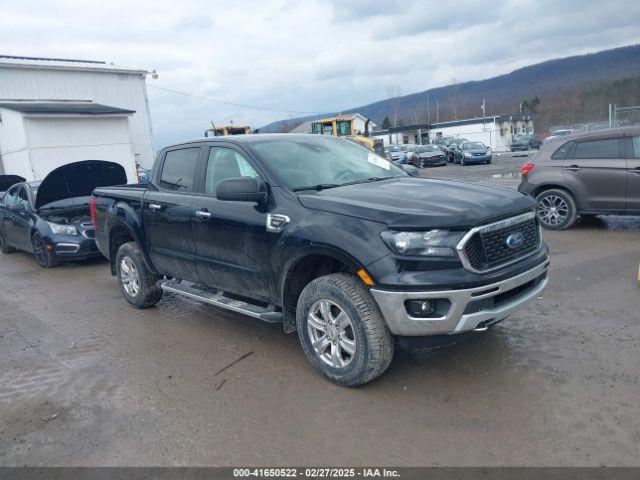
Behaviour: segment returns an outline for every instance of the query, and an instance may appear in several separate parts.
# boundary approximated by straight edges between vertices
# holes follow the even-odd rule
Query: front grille
[[[540,243],[540,233],[536,216],[532,213],[475,229],[474,233],[466,241],[462,249],[471,270],[482,271],[489,270],[514,261],[531,253],[536,250]],[[506,243],[511,234],[521,233],[523,237],[522,243],[515,247],[511,247]]]
[[[525,294],[536,287],[547,276],[546,272],[538,277],[510,290],[498,294],[494,296],[472,301],[468,303],[463,313],[464,314],[472,314],[495,308],[499,308],[521,295]]]

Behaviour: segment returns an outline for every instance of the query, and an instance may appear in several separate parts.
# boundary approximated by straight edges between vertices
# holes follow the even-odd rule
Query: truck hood
[[[38,188],[34,207],[38,209],[53,202],[73,198],[90,196],[93,190],[98,187],[103,187],[123,184],[127,183],[126,173],[123,167],[116,163],[97,160],[88,160],[68,164],[60,167],[49,173],[40,184]]]
[[[24,178],[16,175],[0,175],[0,192],[3,192],[7,190],[12,186],[18,183],[24,182],[25,180]]]
[[[478,225],[533,209],[534,203],[532,199],[516,191],[467,183],[424,179],[420,178],[401,178],[334,188],[310,194],[299,195],[300,203],[310,209],[357,217],[382,223],[392,228],[407,228],[411,229],[434,228],[467,229]]]

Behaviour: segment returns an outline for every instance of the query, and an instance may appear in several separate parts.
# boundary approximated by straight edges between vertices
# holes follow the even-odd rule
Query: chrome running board
[[[162,290],[170,292],[200,301],[211,305],[255,318],[271,323],[281,323],[283,318],[282,313],[274,310],[270,307],[265,307],[230,298],[226,296],[221,292],[215,291],[190,282],[185,282],[173,279],[160,282],[160,287]]]

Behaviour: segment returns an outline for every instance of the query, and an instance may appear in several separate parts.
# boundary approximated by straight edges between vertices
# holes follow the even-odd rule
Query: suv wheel
[[[339,273],[324,276],[314,280],[305,287],[298,301],[296,320],[298,333],[303,350],[308,358],[317,370],[336,384],[352,387],[364,384],[381,375],[388,367],[392,359],[394,348],[393,339],[372,296],[356,276]]]
[[[138,245],[134,241],[121,245],[117,253],[116,260],[116,268],[118,283],[125,299],[133,306],[141,309],[150,307],[158,303],[161,298],[163,293],[162,289],[156,286],[156,283],[161,277],[151,273],[147,268]]]
[[[1,225],[0,227],[0,251],[4,254],[12,253],[16,251],[16,249],[10,246],[9,246],[4,229]]]
[[[562,230],[570,227],[575,223],[577,216],[577,210],[575,202],[571,194],[563,190],[557,189],[551,189],[541,192],[536,198],[538,204],[537,209],[538,218],[542,226],[548,229],[555,230]]]
[[[45,243],[40,233],[35,232],[32,237],[32,243],[34,256],[39,266],[46,268],[51,268],[57,266],[57,262],[51,258],[50,251],[46,247]]]

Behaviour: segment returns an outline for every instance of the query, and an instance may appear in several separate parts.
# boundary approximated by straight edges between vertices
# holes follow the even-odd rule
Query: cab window
[[[200,148],[196,147],[169,151],[166,154],[163,164],[159,187],[164,189],[179,192],[189,192],[193,190],[195,174]]]
[[[17,204],[21,204],[25,206],[25,210],[29,205],[29,198],[28,200],[27,190],[23,187],[19,187],[18,189],[15,203]]]
[[[248,177],[257,178],[257,173],[243,155],[232,149],[224,147],[211,147],[208,159],[205,180],[205,193],[209,195],[215,195],[217,186],[220,181],[230,178]]]

